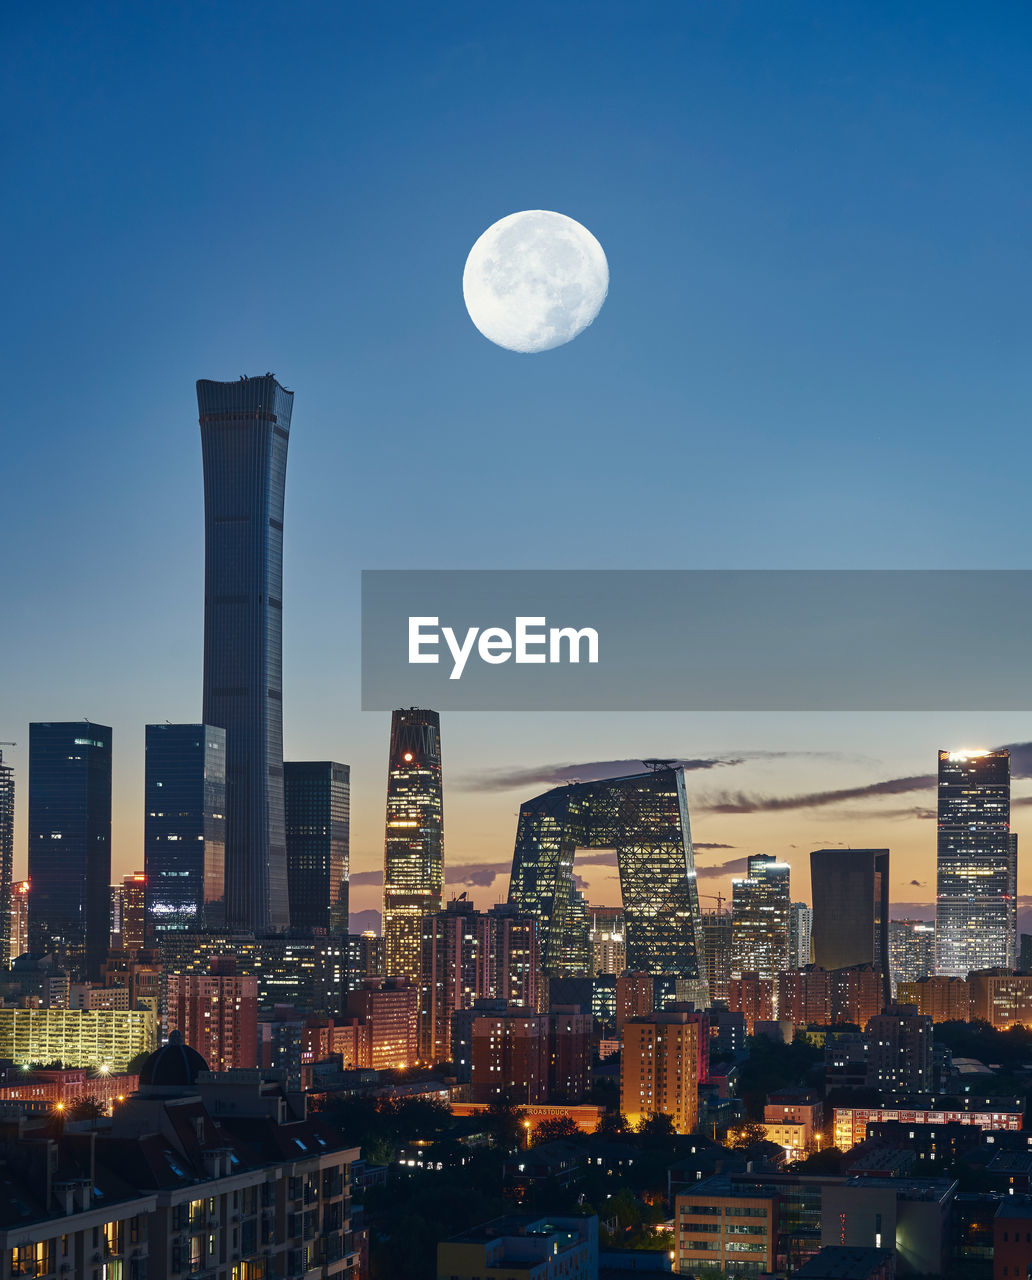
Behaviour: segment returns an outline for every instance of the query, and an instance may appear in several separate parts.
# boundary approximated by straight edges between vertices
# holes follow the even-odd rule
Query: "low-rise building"
[[[727,1176],[717,1175],[701,1182],[675,1199],[676,1265],[681,1273],[713,1278],[729,1273],[754,1275],[776,1271],[779,1198],[775,1190],[738,1183]]]
[[[906,1126],[957,1124],[972,1126],[985,1130],[1020,1131],[1023,1126],[1024,1109],[1019,1099],[971,1099],[969,1108],[963,1107],[954,1099],[929,1100],[920,1099],[903,1099],[894,1105],[888,1102],[881,1106],[835,1107],[833,1111],[833,1142],[840,1150],[847,1151],[855,1144],[867,1138],[867,1125],[886,1121],[897,1121]]]
[[[849,1178],[844,1184],[826,1186],[822,1196],[822,1245],[843,1245],[895,1249],[897,1274],[942,1275],[949,1240],[949,1216],[958,1183],[950,1179],[914,1179],[899,1177],[858,1177]]]
[[[304,1097],[287,1091],[283,1074],[257,1071],[207,1072],[205,1062],[174,1033],[167,1046],[151,1055],[141,1069],[139,1089],[116,1108],[109,1125],[79,1127],[52,1119],[20,1119],[0,1129],[0,1280],[15,1276],[67,1276],[69,1280],[143,1280],[148,1275],[170,1280],[207,1276],[251,1280],[264,1276],[301,1276],[337,1280],[356,1275],[361,1245],[351,1222],[349,1169],[360,1153],[344,1144],[332,1128],[306,1113]]]
[[[598,1273],[598,1219],[594,1217],[563,1217],[545,1218],[514,1214],[491,1221],[438,1244],[437,1273],[439,1280],[479,1280],[487,1274],[532,1280],[596,1280]]]

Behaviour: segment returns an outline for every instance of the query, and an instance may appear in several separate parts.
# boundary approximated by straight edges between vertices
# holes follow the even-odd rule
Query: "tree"
[[[496,1144],[504,1149],[511,1150],[517,1149],[524,1139],[526,1111],[507,1098],[497,1098],[490,1103],[485,1115]]]
[[[532,1141],[534,1145],[546,1142],[577,1137],[581,1132],[576,1122],[569,1115],[542,1120],[533,1128]]]
[[[626,1118],[623,1114],[617,1111],[606,1111],[601,1116],[595,1130],[595,1135],[611,1139],[617,1139],[629,1137],[631,1131]]]
[[[641,1117],[636,1127],[636,1131],[640,1136],[650,1139],[663,1139],[677,1136],[672,1117],[666,1113],[654,1112]]]
[[[726,1144],[729,1148],[739,1150],[748,1148],[757,1142],[764,1141],[767,1135],[767,1130],[765,1126],[756,1122],[746,1122],[745,1124],[728,1132]]]
[[[76,1120],[96,1120],[103,1116],[103,1108],[96,1098],[89,1096],[82,1096],[74,1101],[68,1109],[69,1117]]]

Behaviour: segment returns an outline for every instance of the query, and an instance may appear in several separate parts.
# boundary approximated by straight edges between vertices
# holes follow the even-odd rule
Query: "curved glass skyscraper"
[[[285,474],[293,396],[268,375],[231,382],[197,381],[205,491],[205,594],[203,722],[226,730],[226,915],[229,928],[262,934],[289,928],[282,739],[282,547]]]
[[[576,931],[576,915],[572,891],[574,858],[577,847],[616,849],[624,913],[627,968],[637,972],[674,975],[691,981],[701,1004],[707,989],[700,913],[683,768],[666,767],[642,774],[558,787],[521,805],[510,884],[509,904],[539,919],[543,971],[550,976],[563,976],[569,971]]]

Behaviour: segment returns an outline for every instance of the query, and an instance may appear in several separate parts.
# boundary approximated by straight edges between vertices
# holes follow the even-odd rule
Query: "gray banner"
[[[809,570],[563,571],[368,571],[362,574],[362,703],[367,711],[422,704],[440,710],[911,710],[1032,710],[1032,570],[835,571]]]

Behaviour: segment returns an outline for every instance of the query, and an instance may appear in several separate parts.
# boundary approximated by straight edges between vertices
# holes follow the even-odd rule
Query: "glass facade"
[[[790,911],[790,866],[768,855],[753,855],[748,858],[746,878],[732,880],[732,978],[740,978],[743,973],[756,972],[762,978],[773,980],[779,974],[790,967],[789,915]]]
[[[2,751],[0,751],[0,968],[8,968],[12,958],[12,893],[14,838],[14,813],[15,793],[14,770],[9,764],[4,764]]]
[[[509,904],[539,919],[543,972],[552,977],[591,971],[591,948],[580,940],[582,921],[573,896],[573,858],[578,848],[611,848],[616,850],[624,916],[627,967],[635,972],[676,975],[694,981],[700,1004],[706,993],[699,905],[683,769],[661,768],[647,773],[556,788],[521,805],[510,884]]]
[[[152,945],[165,933],[224,928],[225,921],[226,733],[223,729],[201,724],[159,724],[146,726],[145,781],[145,909],[147,942]]]
[[[412,708],[395,711],[392,716],[386,820],[383,926],[387,976],[405,976],[418,983],[421,977],[422,917],[443,910],[443,800],[440,719],[435,711]]]
[[[350,767],[330,761],[317,762],[285,762],[284,767],[287,862],[292,928],[336,936],[348,935],[349,910]]]
[[[225,879],[227,920],[231,927],[261,933],[286,929],[290,922],[286,856],[282,743],[282,557],[284,486],[293,396],[270,375],[225,383],[204,380],[197,382],[205,492],[205,592],[203,722],[226,729],[227,774]]]
[[[969,752],[939,751],[938,784],[937,901],[935,940],[937,974],[964,977],[971,971],[995,967],[1016,968],[1016,920],[1017,872],[1016,837],[1010,832],[1010,763],[1008,750]]]
[[[890,854],[888,849],[820,849],[811,852],[812,940],[814,964],[829,971],[872,963],[883,976],[882,1000],[886,1005],[891,999],[889,947],[889,906]]]
[[[28,863],[30,885],[29,928],[30,952],[55,953],[64,957],[72,975],[98,981],[109,943],[111,823],[112,732],[110,727],[82,721],[30,724],[29,771],[29,840]]]

